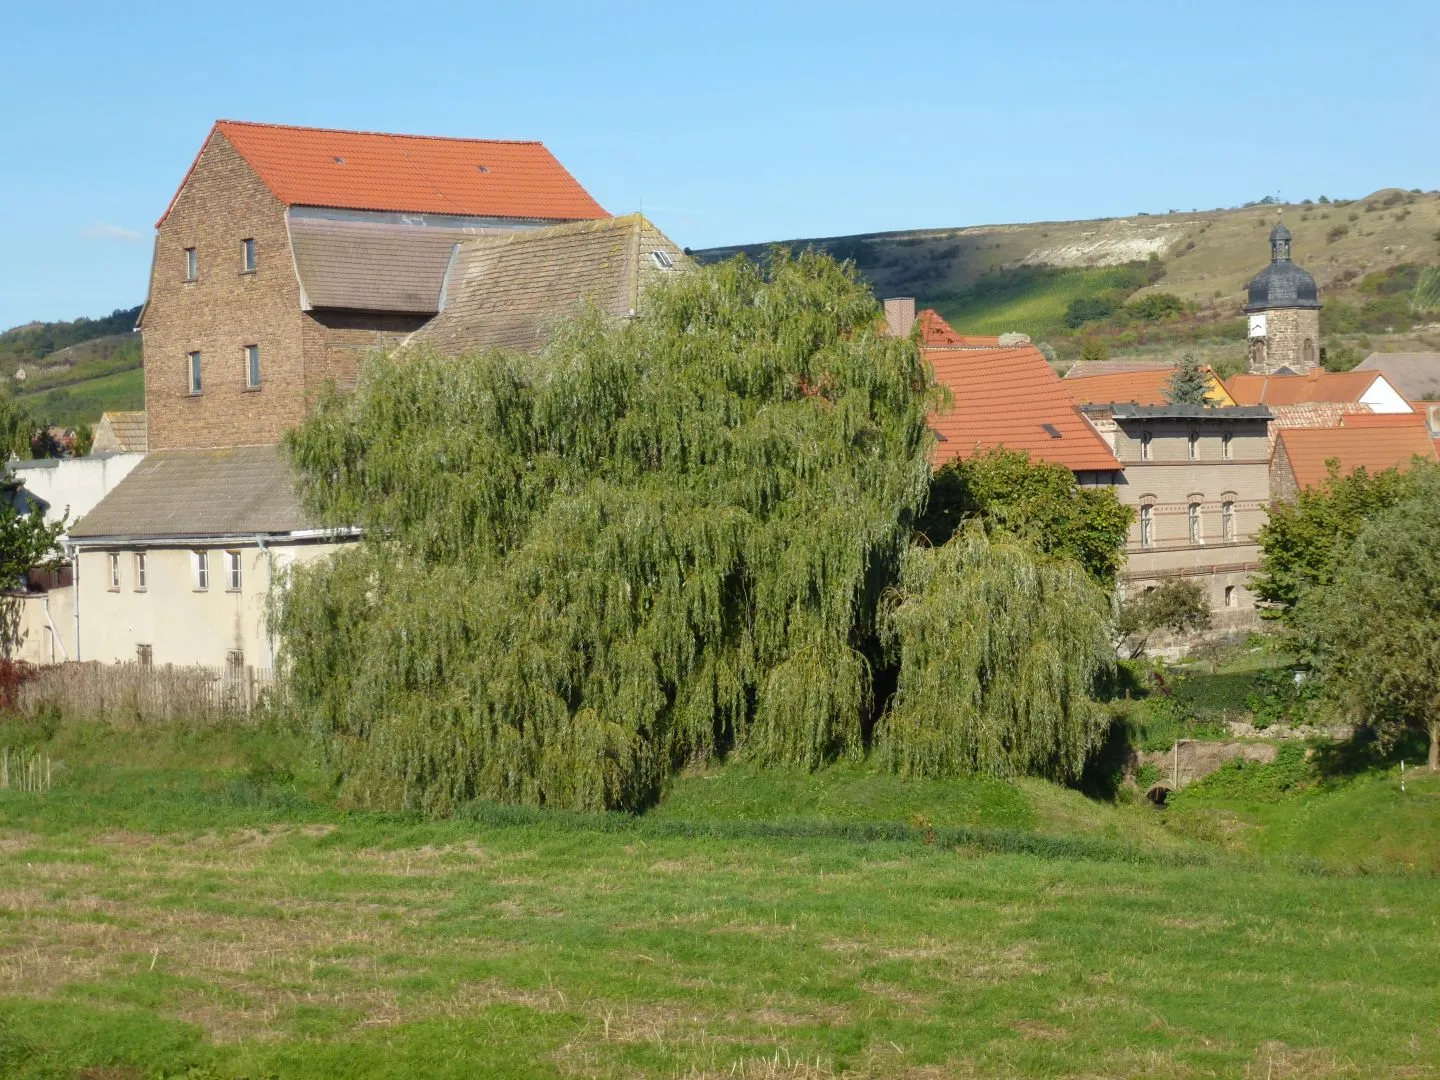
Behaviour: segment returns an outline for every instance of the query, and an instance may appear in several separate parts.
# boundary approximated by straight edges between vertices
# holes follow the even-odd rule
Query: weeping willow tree
[[[885,337],[875,300],[849,270],[820,255],[778,256],[763,268],[740,260],[691,272],[650,297],[644,318],[617,324],[591,312],[567,323],[539,357],[494,352],[457,358],[410,352],[374,359],[351,395],[329,398],[288,440],[308,508],[329,525],[362,527],[364,542],[295,572],[274,614],[294,704],[317,724],[355,802],[438,811],[475,797],[588,809],[642,806],[687,756],[739,746],[761,761],[811,767],[858,749],[872,712],[877,603],[894,576],[929,483],[929,381],[915,343]]]
[[[1037,774],[1064,781],[1077,778],[1108,726],[1108,716],[1090,697],[1095,681],[1113,666],[1108,597],[1077,561],[1045,557],[1027,542],[1000,534],[991,540],[979,526],[971,526],[939,548],[913,547],[903,557],[898,587],[890,594],[883,621],[886,638],[899,659],[899,680],[893,701],[876,735],[881,756],[901,775],[933,777],[978,772],[1002,776]]]

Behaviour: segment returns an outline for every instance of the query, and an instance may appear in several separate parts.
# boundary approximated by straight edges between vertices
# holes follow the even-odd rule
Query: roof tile
[[[1342,477],[1361,467],[1373,472],[1393,467],[1407,467],[1416,455],[1429,460],[1438,460],[1436,447],[1421,417],[1411,414],[1363,417],[1358,415],[1344,417],[1345,426],[1336,428],[1284,428],[1277,433],[1277,445],[1283,445],[1298,488],[1322,486],[1328,476],[1328,460],[1337,458]]]

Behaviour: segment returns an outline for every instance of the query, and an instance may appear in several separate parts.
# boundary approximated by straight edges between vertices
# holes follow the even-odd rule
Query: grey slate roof
[[[622,317],[634,312],[650,284],[691,265],[689,258],[642,215],[634,214],[612,219],[572,223],[488,236],[468,237],[461,242],[448,275],[440,313],[408,339],[408,343],[427,343],[448,354],[490,348],[539,349],[546,343],[552,323],[589,301],[610,316]]]
[[[437,312],[446,272],[455,244],[467,234],[463,229],[408,225],[386,222],[291,216],[289,226],[296,268],[308,308],[320,308],[425,313]]]
[[[275,535],[313,528],[300,507],[293,469],[276,446],[211,449],[175,449],[152,452],[69,531],[70,539],[80,541],[108,538],[159,539],[170,538]]]
[[[1238,419],[1271,419],[1271,413],[1265,405],[1239,406],[1220,406],[1216,407],[1182,404],[1154,405],[1116,404],[1101,406],[1082,406],[1082,411],[1088,411],[1092,408],[1100,408],[1110,412],[1116,419],[1160,419],[1164,418],[1233,420]]]
[[[1381,373],[1407,400],[1416,401],[1440,398],[1440,352],[1394,353],[1378,353],[1371,353],[1355,370],[1374,371]]]

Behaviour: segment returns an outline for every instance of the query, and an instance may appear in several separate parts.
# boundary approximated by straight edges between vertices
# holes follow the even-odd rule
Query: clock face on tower
[[[1249,331],[1248,336],[1251,338],[1262,338],[1267,336],[1267,319],[1266,314],[1262,313],[1249,315]]]

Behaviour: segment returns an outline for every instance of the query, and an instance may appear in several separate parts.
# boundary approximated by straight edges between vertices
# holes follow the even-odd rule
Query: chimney
[[[890,334],[899,339],[909,336],[915,322],[915,301],[913,297],[888,298],[884,302],[884,312]]]

